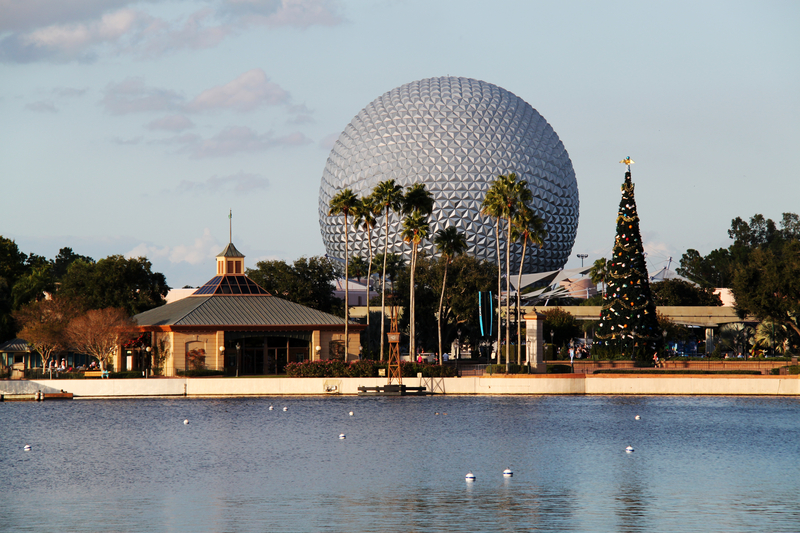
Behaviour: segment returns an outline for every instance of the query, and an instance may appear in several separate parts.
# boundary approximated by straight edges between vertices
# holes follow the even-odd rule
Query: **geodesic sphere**
[[[343,261],[345,252],[344,216],[328,216],[330,199],[340,190],[350,188],[357,197],[368,196],[379,182],[392,179],[404,188],[421,181],[432,194],[436,203],[430,219],[430,237],[419,245],[428,255],[437,255],[433,237],[436,231],[453,225],[466,236],[469,255],[496,263],[495,219],[480,213],[485,194],[498,175],[514,172],[529,184],[533,197],[532,207],[546,223],[547,237],[542,248],[528,245],[524,267],[526,273],[560,269],[565,264],[573,247],[578,223],[579,203],[577,183],[569,155],[553,129],[539,113],[519,97],[493,84],[468,78],[440,77],[412,82],[387,92],[362,109],[342,132],[331,151],[322,176],[319,198],[319,216],[322,238],[329,256]],[[401,239],[402,218],[393,212],[389,217],[388,252],[410,257],[411,247]],[[348,222],[350,256],[370,257],[367,231],[352,229],[352,217]],[[386,238],[385,222],[381,215],[372,234],[372,253],[383,253]],[[522,246],[512,245],[512,272],[518,272]]]

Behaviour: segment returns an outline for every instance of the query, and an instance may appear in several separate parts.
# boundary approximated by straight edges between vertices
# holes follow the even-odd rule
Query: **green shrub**
[[[177,370],[176,372],[178,376],[189,377],[199,377],[220,376],[224,375],[224,370],[197,369],[191,369],[187,371]],[[139,376],[141,377],[141,372],[139,372]],[[110,377],[114,377],[113,373]]]
[[[635,374],[664,375],[668,374],[673,375],[718,375],[722,374],[733,375],[760,375],[763,373],[758,370],[721,370],[717,371],[713,370],[676,369],[636,368],[630,369],[599,369],[592,372],[595,374]]]
[[[570,365],[560,364],[556,364],[552,365],[547,365],[547,373],[551,374],[555,374],[572,373],[572,368]]]
[[[378,377],[378,369],[388,369],[387,363],[367,360],[358,361],[347,364],[339,360],[328,360],[326,361],[309,361],[301,363],[290,363],[286,365],[286,373],[288,377]],[[401,377],[415,377],[420,371],[424,377],[451,377],[455,375],[455,368],[450,366],[442,366],[430,364],[421,364],[409,362],[401,362]]]
[[[144,378],[142,371],[125,371],[121,372],[111,372],[109,375],[110,378],[117,379],[127,379]]]
[[[529,369],[527,365],[519,365],[512,362],[509,366],[508,374],[525,374],[529,373]],[[506,374],[506,368],[505,364],[493,364],[486,367],[485,373],[494,374]]]

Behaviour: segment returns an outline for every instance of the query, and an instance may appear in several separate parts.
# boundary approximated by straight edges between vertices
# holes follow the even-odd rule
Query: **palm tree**
[[[502,266],[500,244],[500,234],[499,229],[502,216],[503,206],[501,189],[504,187],[504,176],[499,176],[497,180],[492,184],[487,192],[481,207],[481,214],[495,218],[496,249],[498,272],[497,303],[498,322],[500,318],[501,301],[500,296],[502,288],[501,282],[502,276]],[[497,350],[498,364],[500,360],[501,340],[501,329],[498,325],[497,332]]]
[[[382,279],[381,298],[381,328],[380,351],[382,361],[384,356],[385,318],[385,301],[386,275],[389,237],[388,232],[390,211],[400,211],[403,198],[403,191],[401,186],[397,185],[393,179],[380,182],[373,191],[372,195],[376,203],[384,213],[385,221],[385,226]]]
[[[597,285],[604,284],[603,293],[605,293],[605,281],[607,274],[607,267],[608,267],[606,258],[598,258],[593,264],[589,272],[591,282]]]
[[[367,234],[369,253],[369,261],[367,271],[366,318],[368,342],[368,346],[371,346],[370,341],[371,332],[370,327],[370,304],[369,300],[371,272],[373,261],[373,251],[371,237],[371,232],[376,224],[376,218],[381,212],[381,206],[375,199],[374,195],[368,195],[362,198],[359,206],[354,214],[354,225],[356,228],[363,227]]]
[[[525,206],[519,210],[513,221],[514,230],[512,234],[517,233],[515,240],[522,239],[523,245],[518,276],[517,288],[517,339],[518,343],[517,364],[521,365],[521,306],[521,280],[527,245],[528,241],[541,247],[544,243],[544,239],[547,235],[544,220],[538,217],[530,207]]]
[[[499,237],[499,221],[505,218],[507,229],[506,256],[506,327],[506,338],[507,346],[510,346],[510,300],[508,296],[510,292],[510,259],[512,219],[523,206],[527,206],[532,199],[532,194],[526,181],[522,180],[518,181],[515,173],[511,173],[507,176],[500,175],[492,185],[485,199],[483,208],[485,212],[498,219],[497,232]],[[508,352],[506,358],[506,371],[508,371],[509,363]],[[499,244],[498,242],[498,263],[500,263]]]
[[[358,198],[354,195],[351,189],[347,188],[334,195],[330,202],[330,206],[329,215],[344,215],[345,234],[345,362],[349,361],[349,338],[348,334],[349,314],[349,278],[348,280],[349,266],[348,216],[357,209],[359,202]]]
[[[438,328],[439,364],[442,364],[443,351],[442,334],[442,315],[443,301],[447,279],[448,268],[454,257],[465,252],[467,248],[467,240],[463,233],[459,232],[453,225],[435,232],[434,242],[445,263],[441,293],[437,318],[438,324]]]
[[[401,235],[406,242],[412,243],[412,249],[410,269],[410,298],[409,303],[410,335],[409,352],[412,356],[416,353],[415,320],[415,271],[418,246],[420,242],[428,236],[430,230],[427,219],[433,209],[434,201],[432,196],[420,182],[411,186],[404,196],[402,210],[406,217],[403,223],[403,229]]]

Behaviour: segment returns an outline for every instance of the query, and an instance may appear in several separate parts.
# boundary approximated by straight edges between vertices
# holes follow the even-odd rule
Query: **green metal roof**
[[[246,257],[242,253],[237,250],[235,246],[230,242],[223,251],[215,257],[234,257],[241,258]]]
[[[343,325],[345,319],[269,295],[213,295],[211,296],[191,296],[139,314],[133,317],[139,326],[209,326],[214,327],[237,326],[287,326],[285,327]]]

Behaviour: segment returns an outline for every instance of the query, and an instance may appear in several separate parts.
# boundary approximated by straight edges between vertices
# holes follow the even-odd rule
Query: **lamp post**
[[[584,259],[588,257],[588,254],[577,254],[577,257],[581,259],[581,267],[583,270],[584,264]]]
[[[238,379],[239,375],[239,369],[241,354],[241,345],[238,341],[235,346],[237,351],[236,366],[236,376]]]
[[[224,352],[225,354],[225,349],[224,345],[220,345],[218,349],[219,349],[220,358],[222,359],[223,372],[225,368],[225,359]]]
[[[459,373],[459,365],[461,346],[461,340],[462,332],[461,328],[458,328],[457,333],[458,339],[458,343],[456,353],[456,374],[457,378],[460,374]]]
[[[553,355],[555,356],[554,337],[554,330],[551,329],[550,333],[551,339],[551,350],[553,351]],[[545,369],[545,373],[546,371],[547,366],[546,359],[546,349],[545,351],[544,357],[545,359],[544,363]]]
[[[144,365],[144,375],[147,380],[148,377],[150,364],[150,360],[151,352],[152,350],[150,346],[147,346],[145,350],[146,352],[146,359]]]

